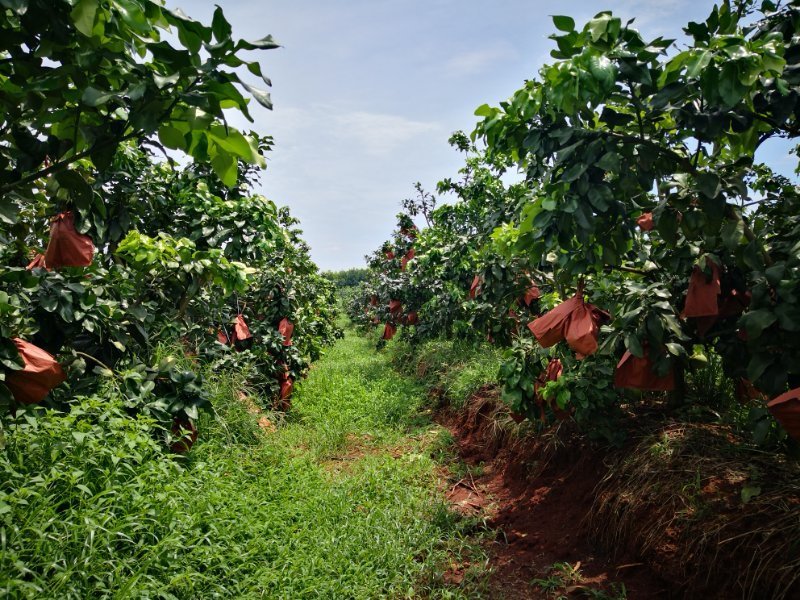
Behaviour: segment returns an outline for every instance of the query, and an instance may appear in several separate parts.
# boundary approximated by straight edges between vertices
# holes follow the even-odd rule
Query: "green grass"
[[[400,340],[390,343],[388,350],[394,363],[404,372],[415,375],[429,389],[436,389],[446,397],[450,405],[456,408],[462,407],[472,396],[483,388],[498,385],[498,375],[502,359],[502,352],[497,348],[485,343],[478,345],[457,340],[436,339],[427,341],[416,348]]]
[[[474,541],[466,533],[474,524],[455,516],[443,502],[441,469],[433,457],[442,455],[446,437],[425,415],[423,388],[390,368],[387,359],[362,338],[349,335],[312,369],[309,378],[298,386],[292,411],[275,433],[263,434],[237,397],[243,386],[240,375],[217,375],[209,380],[216,413],[200,419],[200,440],[187,458],[165,455],[147,420],[127,417],[115,396],[83,399],[71,414],[29,414],[3,422],[4,443],[0,456],[0,595],[11,598],[452,598],[480,596],[482,588],[482,570],[473,567],[461,587],[447,586],[443,573],[449,566],[482,563]]]

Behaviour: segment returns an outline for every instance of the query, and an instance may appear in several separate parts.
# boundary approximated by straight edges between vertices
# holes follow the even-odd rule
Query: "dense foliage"
[[[688,46],[680,49],[669,39],[648,40],[611,13],[602,12],[580,29],[570,17],[555,16],[554,61],[499,107],[480,106],[472,143],[481,140],[486,148],[478,150],[462,135],[451,141],[468,154],[461,180],[440,182],[439,193],[454,192],[458,201],[434,209],[424,194],[400,216],[402,221],[424,212],[429,226],[413,239],[403,235],[409,224],[401,222],[394,239],[368,259],[374,275],[352,315],[386,324],[386,339],[413,312],[416,338],[442,334],[469,336],[473,331],[509,348],[501,374],[506,397],[518,414],[545,420],[572,416],[591,431],[615,440],[620,432],[608,418],[620,405],[670,395],[673,406],[714,401],[687,395],[686,382],[700,365],[718,360],[749,410],[750,425],[761,442],[775,429],[763,400],[773,398],[770,409],[793,435],[798,435],[796,393],[775,398],[800,386],[798,266],[798,187],[757,160],[758,148],[773,138],[793,139],[799,134],[800,82],[799,5],[744,0],[715,7],[706,21],[687,25]],[[518,168],[525,180],[508,186],[502,176],[510,168]],[[414,258],[405,266],[398,262],[413,246]],[[391,310],[390,301],[399,300],[404,311]],[[622,387],[647,393],[621,392]]]
[[[271,140],[235,129],[227,123],[226,109],[249,115],[250,97],[270,108],[269,94],[239,79],[244,69],[264,80],[259,63],[242,59],[243,52],[278,47],[270,36],[254,42],[236,40],[220,8],[209,27],[151,0],[71,1],[13,0],[0,2],[0,337],[0,407],[7,417],[38,398],[23,397],[19,389],[36,385],[29,358],[19,348],[23,342],[56,356],[52,371],[65,370],[66,382],[56,387],[43,403],[67,411],[79,396],[96,394],[112,381],[130,414],[144,414],[179,435],[183,429],[195,430],[194,420],[209,401],[199,369],[188,368],[176,355],[155,355],[155,349],[165,344],[218,369],[236,366],[247,371],[264,404],[288,400],[293,384],[335,337],[333,285],[319,275],[290,213],[252,190]],[[192,158],[190,165],[180,167],[173,160],[177,150]]]

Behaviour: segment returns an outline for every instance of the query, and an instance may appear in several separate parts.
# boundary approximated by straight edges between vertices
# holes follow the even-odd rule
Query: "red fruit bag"
[[[565,339],[565,328],[572,313],[577,307],[583,304],[583,300],[579,296],[575,296],[557,306],[540,317],[528,324],[528,328],[544,348],[550,347]]]
[[[541,294],[539,289],[535,284],[526,291],[523,300],[526,306],[530,306],[532,302],[539,299]]]
[[[416,325],[418,322],[418,314],[416,311],[412,311],[407,314],[406,319],[406,324],[409,325]]]
[[[718,297],[721,292],[720,273],[719,266],[707,259],[707,263],[712,273],[710,280],[699,266],[694,267],[690,280],[684,309],[682,314],[683,318],[716,316],[719,314]]]
[[[481,282],[481,278],[477,274],[474,278],[470,287],[469,296],[470,299],[474,299],[480,294]]]
[[[577,354],[579,359],[592,354],[597,350],[598,346],[597,340],[599,329],[598,323],[592,306],[581,302],[571,313],[564,330],[564,334],[568,344]]]
[[[47,269],[45,258],[45,255],[41,253],[38,253],[31,262],[27,265],[26,269],[31,270],[36,268],[40,268]]]
[[[387,341],[392,339],[396,333],[396,327],[391,324],[387,323],[385,327],[382,339],[387,340]]]
[[[653,370],[651,361],[647,355],[640,358],[626,351],[617,365],[614,377],[614,387],[656,391],[671,391],[675,389],[674,374],[672,370],[666,376],[658,376]]]
[[[94,248],[93,242],[89,236],[79,234],[75,229],[74,220],[74,215],[72,211],[67,211],[59,214],[51,220],[51,227],[50,240],[45,255],[45,261],[49,269],[57,269],[61,267],[83,267],[91,265],[93,260]]]
[[[293,391],[293,380],[289,377],[280,380],[280,388],[279,399],[284,400],[288,399],[292,395]]]
[[[395,258],[395,255],[393,251],[389,250],[384,252],[385,255],[388,260],[391,260]]]
[[[407,265],[409,261],[415,257],[415,251],[412,247],[401,260],[401,270],[405,270]]]
[[[7,372],[5,383],[17,402],[24,404],[36,404],[42,401],[52,389],[65,381],[66,375],[61,367],[51,354],[32,344],[15,337],[13,341],[24,363],[24,368],[20,370]]]
[[[389,308],[390,312],[393,316],[399,316],[402,311],[402,305],[401,301],[397,300],[390,300],[389,304]]]
[[[777,397],[769,402],[767,406],[775,418],[793,439],[800,440],[800,388],[796,388]]]
[[[650,231],[654,229],[653,213],[649,212],[644,212],[637,220],[637,224],[642,231]]]
[[[218,330],[217,333],[217,339],[220,343],[224,345],[228,345],[229,341],[228,337],[222,330]]]
[[[376,295],[372,295],[370,299],[370,305],[373,306],[373,307],[378,305],[378,296]]]
[[[197,440],[198,436],[198,431],[193,421],[189,418],[176,416],[173,420],[171,431],[172,435],[179,438],[171,444],[170,448],[174,453],[184,454],[188,452]]]
[[[292,342],[291,340],[293,333],[294,329],[294,325],[287,318],[283,318],[280,322],[278,328],[279,332],[283,335],[284,339],[283,346],[291,346]]]
[[[239,349],[244,349],[251,345],[253,337],[244,319],[243,315],[238,314],[234,326],[233,336],[231,338],[231,342]]]

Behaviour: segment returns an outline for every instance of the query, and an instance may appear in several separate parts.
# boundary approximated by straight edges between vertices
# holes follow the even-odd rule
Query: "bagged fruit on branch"
[[[74,215],[72,211],[66,211],[59,214],[51,220],[51,229],[49,243],[45,253],[45,263],[49,269],[57,269],[63,267],[85,267],[92,264],[95,247],[90,237],[78,233],[74,224]]]
[[[242,314],[238,314],[234,324],[234,332],[231,341],[237,350],[243,350],[252,346],[253,341],[253,337],[246,323]]]
[[[396,300],[390,300],[389,305],[389,310],[392,315],[396,317],[400,315],[402,311],[402,305],[401,301],[394,299]]]
[[[407,314],[405,321],[406,325],[416,325],[418,322],[418,314],[416,311],[412,311]]]
[[[407,265],[409,261],[415,257],[415,250],[412,248],[407,252],[401,260],[401,270],[405,270]]]
[[[481,279],[479,275],[475,275],[470,287],[469,294],[469,299],[474,299],[480,294],[481,290]]]
[[[584,302],[581,289],[575,296],[565,301],[527,325],[530,330],[542,346],[547,348],[563,340],[577,353],[579,359],[594,353],[598,346],[597,340],[599,331],[599,325],[610,317],[607,313],[590,304]]]
[[[767,407],[775,418],[793,439],[800,441],[800,388],[796,388],[783,394],[768,402]]]
[[[15,337],[13,341],[24,364],[23,369],[7,372],[5,383],[17,402],[24,404],[36,404],[42,401],[51,390],[66,380],[66,376],[62,368],[52,355],[37,346]]]
[[[644,212],[637,220],[637,224],[642,231],[648,232],[654,229],[654,225],[653,216],[652,212]]]
[[[712,261],[707,258],[706,263],[712,272],[710,277],[698,266],[694,267],[690,280],[682,316],[686,318],[693,317],[710,317],[719,315],[718,297],[721,293],[720,268]]]
[[[675,389],[674,373],[671,369],[665,376],[660,376],[655,373],[652,362],[647,354],[647,350],[645,348],[645,356],[641,358],[635,356],[629,350],[625,352],[617,365],[614,377],[614,386],[620,388],[628,388],[651,391],[671,391]]]
[[[173,420],[171,431],[172,435],[178,439],[171,444],[170,449],[174,452],[180,454],[184,454],[188,452],[197,440],[198,436],[198,431],[196,426],[193,421],[187,417],[180,417],[176,416]]]
[[[229,343],[229,339],[226,333],[225,334],[222,330],[218,330],[217,333],[217,341],[220,343],[224,345],[228,345]]]
[[[395,255],[393,251],[389,250],[388,250],[384,252],[385,256],[388,260],[391,260],[395,258]]]
[[[279,324],[278,329],[284,339],[283,346],[292,346],[292,337],[294,329],[293,323],[286,318],[283,318]]]
[[[539,299],[541,295],[538,287],[534,284],[524,293],[523,301],[526,306],[530,306],[532,302]]]
[[[391,340],[395,336],[396,332],[396,327],[389,323],[385,324],[384,332],[382,338],[384,340]]]
[[[378,305],[378,302],[379,300],[377,295],[372,295],[370,299],[370,305],[374,307]]]

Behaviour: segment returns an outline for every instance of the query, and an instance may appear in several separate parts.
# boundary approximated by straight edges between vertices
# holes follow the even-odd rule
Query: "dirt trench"
[[[530,439],[514,440],[497,427],[497,406],[491,401],[473,403],[471,410],[457,412],[446,408],[438,411],[435,420],[453,435],[459,457],[468,466],[469,474],[451,485],[447,497],[452,506],[463,514],[481,517],[495,534],[488,549],[492,571],[489,585],[490,597],[506,600],[552,598],[565,593],[569,597],[625,598],[639,600],[674,597],[672,587],[642,562],[624,555],[613,560],[587,540],[585,521],[594,501],[594,489],[607,472],[603,455],[594,451],[578,437],[562,431],[557,436],[532,444]],[[560,578],[565,585],[551,594],[532,581],[551,578],[553,565],[560,563],[581,572],[580,578]],[[569,444],[563,443],[565,437],[572,437]],[[592,591],[608,595],[595,596]]]

